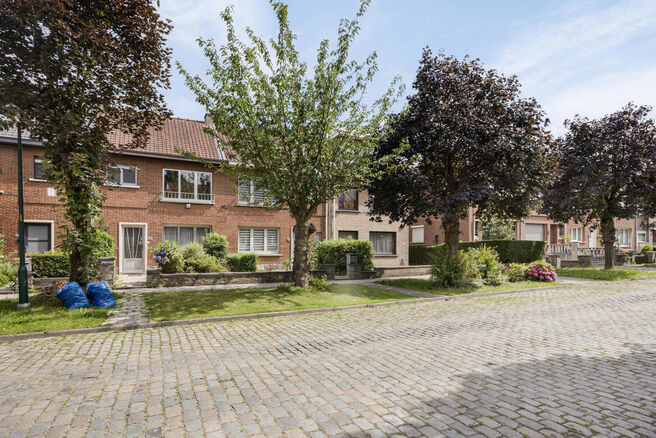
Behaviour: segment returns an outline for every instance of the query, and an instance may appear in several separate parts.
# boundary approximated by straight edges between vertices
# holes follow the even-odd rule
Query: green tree
[[[484,240],[505,239],[515,239],[515,229],[514,224],[512,221],[495,218],[491,218],[491,219],[484,221],[481,226],[481,230]]]
[[[65,227],[66,248],[70,251],[71,281],[85,282],[94,271],[93,253],[102,240],[100,229],[103,197],[98,188],[105,180],[110,148],[107,135],[115,129],[126,133],[129,140],[123,148],[140,147],[147,140],[150,127],[159,125],[169,115],[159,89],[169,87],[170,51],[165,45],[165,38],[171,28],[168,22],[161,19],[150,0],[86,1],[32,0],[0,0],[0,14],[3,18],[0,40],[3,55],[0,59],[0,114],[14,123],[19,122],[30,131],[31,136],[44,142],[50,182],[56,183],[68,223]]]
[[[410,225],[420,218],[435,217],[442,220],[448,254],[456,257],[459,243],[459,220],[467,218],[468,209],[474,207],[479,218],[517,219],[528,215],[532,207],[538,204],[541,189],[546,186],[553,165],[550,135],[546,128],[548,122],[543,111],[534,99],[520,98],[520,85],[514,76],[506,77],[493,70],[485,70],[477,59],[459,59],[441,53],[435,57],[428,47],[423,54],[414,84],[415,93],[408,98],[408,105],[402,113],[391,116],[391,128],[377,149],[375,159],[382,159],[397,149],[405,141],[408,147],[389,162],[394,163],[413,162],[411,166],[401,166],[377,179],[370,186],[369,210],[376,215],[387,215],[390,219]]]
[[[320,43],[315,64],[311,73],[295,47],[295,36],[289,26],[286,4],[270,1],[278,20],[279,30],[276,37],[265,41],[251,29],[246,29],[248,40],[242,43],[235,34],[231,7],[224,10],[221,16],[227,28],[227,43],[217,48],[212,40],[199,39],[199,43],[211,64],[210,83],[178,66],[188,85],[211,116],[216,130],[228,137],[227,158],[234,163],[230,170],[241,176],[254,178],[257,188],[265,188],[276,199],[269,204],[273,207],[287,208],[295,222],[293,281],[296,286],[307,287],[309,276],[308,238],[315,230],[309,221],[320,205],[347,190],[364,186],[376,172],[380,163],[370,160],[380,127],[393,100],[395,84],[381,97],[369,106],[364,102],[366,90],[377,69],[375,52],[360,63],[349,59],[350,46],[360,29],[359,21],[370,3],[363,0],[355,18],[341,20],[338,30],[338,41],[333,49],[326,39]]]
[[[573,219],[579,224],[599,224],[605,249],[605,268],[612,268],[614,264],[614,248],[616,237],[614,218],[631,218],[639,214],[644,214],[651,218],[656,212],[656,123],[648,117],[651,107],[637,106],[630,103],[619,111],[595,120],[579,116],[564,122],[568,132],[558,141],[559,166],[557,178],[546,192],[543,211],[553,219],[563,223]]]

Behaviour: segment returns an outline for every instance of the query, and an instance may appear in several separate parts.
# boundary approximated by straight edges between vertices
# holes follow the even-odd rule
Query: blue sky
[[[376,96],[384,91],[394,76],[401,75],[410,94],[422,48],[426,46],[460,57],[467,54],[481,59],[486,66],[508,74],[517,74],[523,86],[523,95],[537,98],[550,117],[552,130],[561,133],[563,120],[576,114],[598,117],[618,109],[629,101],[656,106],[656,0],[589,1],[541,0],[466,1],[444,0],[372,0],[372,4],[362,22],[362,30],[353,47],[352,56],[360,60],[374,50],[378,53],[379,71],[370,89],[370,95]],[[171,20],[174,27],[169,39],[174,61],[179,61],[190,71],[202,74],[208,68],[195,40],[199,36],[214,38],[217,43],[224,41],[225,31],[218,12],[233,3],[237,29],[251,26],[258,34],[268,37],[276,33],[275,17],[267,0],[160,0],[160,12]],[[288,0],[290,21],[298,39],[298,48],[311,66],[321,38],[334,39],[339,18],[353,16],[359,4],[358,0]],[[168,104],[176,116],[201,120],[205,111],[195,100],[174,67],[171,89],[165,91]]]

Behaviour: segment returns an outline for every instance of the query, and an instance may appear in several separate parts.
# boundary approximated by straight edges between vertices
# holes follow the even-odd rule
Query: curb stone
[[[239,320],[246,320],[318,313],[327,313],[336,311],[405,305],[419,304],[456,299],[463,299],[515,294],[528,292],[557,290],[573,286],[569,284],[564,285],[529,288],[506,291],[475,293],[451,296],[439,295],[428,298],[422,298],[344,306],[261,313],[222,316],[187,319],[161,321],[142,323],[130,323],[121,325],[59,330],[53,331],[0,335],[0,342],[9,342],[32,339],[38,339],[52,337],[85,334],[130,331],[142,329],[170,327]]]

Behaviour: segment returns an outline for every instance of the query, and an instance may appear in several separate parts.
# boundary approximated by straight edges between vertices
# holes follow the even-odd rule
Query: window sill
[[[165,198],[161,198],[160,201],[161,202],[171,203],[188,204],[215,205],[214,201],[193,200],[189,199],[179,199]]]
[[[396,254],[374,254],[374,257],[378,257],[395,258],[399,256]]]
[[[340,213],[360,213],[360,211],[358,210],[342,209],[338,209],[337,212]]]
[[[247,207],[262,208],[277,209],[276,207],[259,204],[240,203],[236,203],[235,206],[240,207]]]
[[[255,254],[261,257],[281,257],[284,255],[277,253],[255,252],[253,251],[240,251],[237,253],[242,254]]]
[[[105,184],[105,186],[112,188],[121,188],[136,189],[140,189],[140,186],[134,185],[129,185],[111,184]]]
[[[39,182],[48,183],[48,180],[44,179],[30,178],[29,177],[28,181],[33,182]]]

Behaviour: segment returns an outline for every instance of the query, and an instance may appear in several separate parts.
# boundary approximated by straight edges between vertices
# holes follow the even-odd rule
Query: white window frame
[[[632,229],[628,228],[624,228],[620,229],[616,229],[616,244],[623,247],[630,247],[632,244]],[[626,235],[626,240],[625,238]]]
[[[255,187],[255,181],[253,180],[239,179],[237,182],[237,205],[252,206],[265,206],[266,201],[269,201],[270,203],[274,203],[275,199],[272,195],[268,194],[266,189],[260,189],[263,193],[263,200],[259,201],[255,200],[255,192],[257,191]],[[247,181],[249,185],[248,201],[242,201],[242,194],[238,188]]]
[[[193,228],[193,235],[192,242],[201,242],[201,240],[197,238],[198,233],[198,229],[206,229],[210,230],[206,234],[212,233],[212,229],[210,225],[172,225],[166,224],[162,226],[162,241],[164,240],[165,232],[165,228],[177,228],[176,235],[177,233],[177,240],[174,242],[178,243],[180,232],[180,228]]]
[[[369,241],[373,244],[373,235],[382,234],[388,235],[392,235],[393,239],[394,251],[390,253],[388,252],[376,252],[374,247],[374,256],[396,256],[398,251],[397,244],[397,232],[379,231],[369,231]]]
[[[55,228],[54,224],[55,224],[54,220],[41,220],[35,219],[37,220],[24,220],[24,223],[29,224],[50,224],[50,241],[51,249],[45,253],[55,253]],[[28,242],[25,242],[26,247]]]
[[[139,168],[136,166],[117,164],[113,164],[109,166],[110,170],[115,169],[119,170],[119,178],[120,182],[116,183],[109,180],[109,174],[106,183],[107,186],[136,188],[139,188],[138,181]],[[135,183],[125,183],[123,176],[123,170],[134,170],[135,174]]]
[[[47,160],[40,156],[34,156],[32,171],[33,177],[29,178],[29,181],[40,182],[48,182],[47,178],[37,178],[35,172],[35,166],[37,163],[41,164],[43,170],[43,165],[44,161],[48,161]]]
[[[208,204],[214,204],[213,187],[213,177],[212,172],[206,172],[181,169],[162,168],[162,189],[161,202],[187,203]],[[194,189],[193,198],[181,198],[181,182],[180,172],[189,172],[194,174]],[[209,199],[198,199],[198,175],[207,174],[210,178],[210,191],[209,195],[202,195],[205,196],[209,196]],[[178,185],[177,192],[165,192],[165,178],[166,172],[178,172]],[[165,195],[168,193],[177,193],[177,197],[169,197]]]
[[[583,227],[572,227],[571,226],[570,231],[571,242],[583,242]]]
[[[647,241],[647,231],[643,230],[638,230],[637,233],[637,239],[638,243],[646,243]],[[643,238],[641,240],[641,236],[642,234]]]
[[[409,227],[411,228],[411,243],[419,243],[423,244],[425,240],[425,234],[424,225],[417,225]],[[415,239],[415,231],[421,231],[421,239]]]
[[[260,255],[269,256],[281,256],[280,249],[280,228],[249,227],[238,227],[238,253],[252,253]],[[264,230],[264,251],[257,251],[253,250],[254,246],[254,230]],[[239,245],[239,233],[244,230],[249,230],[249,250],[243,250]],[[277,236],[277,247],[272,249],[268,247],[268,236],[269,232],[275,232]]]
[[[474,241],[479,240],[480,226],[480,220],[476,219],[474,219],[473,226],[473,239]]]

